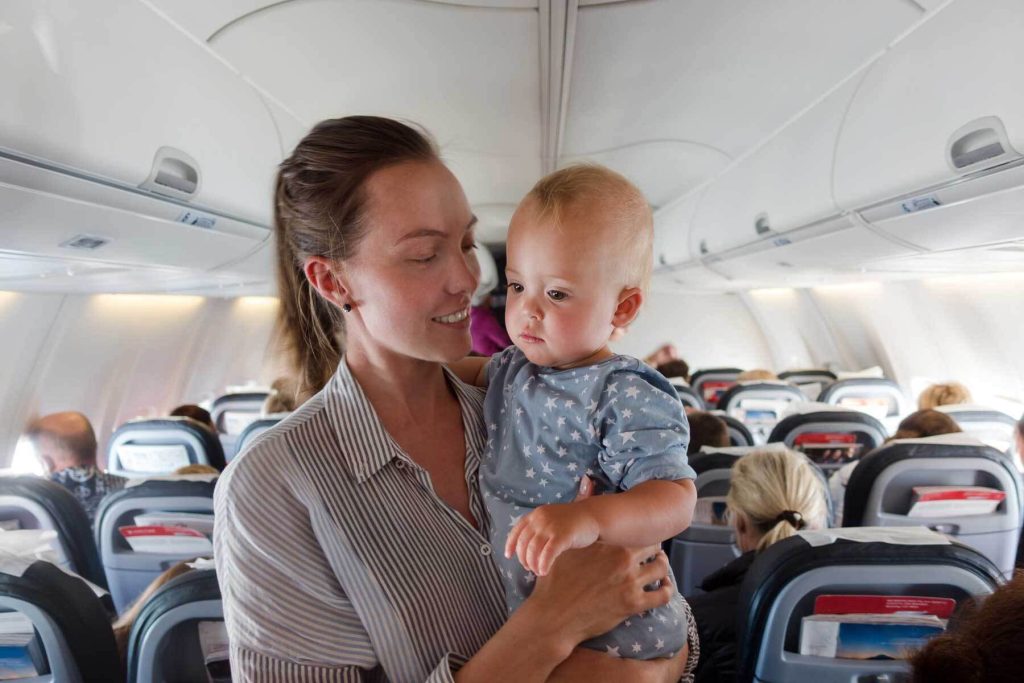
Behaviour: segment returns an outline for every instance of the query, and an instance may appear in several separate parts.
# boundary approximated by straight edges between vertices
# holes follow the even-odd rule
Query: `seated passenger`
[[[913,412],[900,422],[897,430],[885,443],[896,440],[925,438],[933,436],[963,432],[953,418],[946,414],[935,410],[928,409]],[[837,527],[842,525],[843,510],[846,488],[851,476],[859,461],[854,461],[838,469],[829,480],[829,487],[835,510],[834,519]]]
[[[497,316],[491,302],[491,296],[487,294],[473,299],[470,311],[470,329],[472,340],[472,352],[481,356],[489,356],[499,352],[511,345],[511,341],[505,328]]]
[[[765,369],[753,369],[739,373],[736,379],[737,382],[766,381],[778,381],[777,375],[772,371]]]
[[[216,434],[217,430],[210,413],[206,410],[195,404],[184,404],[177,407],[168,414],[172,417],[185,417],[190,418],[204,425]]]
[[[295,382],[285,377],[278,377],[272,384],[270,390],[261,410],[262,416],[292,412],[298,407],[298,388]]]
[[[655,366],[658,372],[669,379],[679,378],[684,382],[689,383],[690,376],[688,364],[680,358],[676,358],[659,364]]]
[[[704,580],[700,586],[706,593],[688,598],[699,631],[700,655],[695,682],[735,681],[737,636],[736,625],[740,587],[757,553],[805,528],[814,529],[824,528],[827,520],[827,505],[821,480],[808,460],[800,454],[786,450],[754,451],[739,459],[733,467],[730,488],[726,501],[728,511],[742,555]]]
[[[219,475],[220,473],[217,469],[207,464],[192,463],[188,465],[182,466],[174,470],[173,475]]]
[[[710,413],[702,411],[694,411],[687,414],[690,428],[690,441],[688,447],[688,455],[698,453],[704,445],[717,448],[729,447],[730,443],[728,425],[720,418]]]
[[[35,419],[27,427],[24,435],[33,445],[50,479],[68,489],[83,506],[91,522],[95,522],[95,515],[102,498],[109,493],[122,489],[127,479],[101,471],[97,466],[97,441],[92,427],[87,417],[79,412],[59,412]]]
[[[919,410],[933,409],[939,406],[972,403],[972,397],[967,387],[958,382],[949,382],[931,385],[921,392],[918,399],[918,406]]]
[[[911,659],[914,683],[1009,683],[1021,680],[1020,662],[1024,644],[1024,572],[1017,572],[1014,578],[983,600],[979,606],[971,606],[968,612],[950,622],[950,630],[934,638]]]
[[[1015,438],[1016,443],[1017,465],[1019,470],[1024,471],[1024,417],[1023,415],[1016,425]]]
[[[645,363],[654,367],[668,363],[680,359],[677,349],[672,343],[665,343],[656,349],[643,359]],[[688,372],[686,376],[688,380]]]
[[[156,592],[160,588],[176,577],[191,571],[189,564],[195,560],[180,561],[166,570],[151,582],[120,617],[114,622],[112,626],[118,650],[123,666],[127,665],[127,649],[128,639],[134,624],[144,606]]]

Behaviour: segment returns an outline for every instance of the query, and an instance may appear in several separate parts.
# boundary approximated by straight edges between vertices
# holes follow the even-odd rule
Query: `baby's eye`
[[[471,241],[462,245],[463,251],[467,252],[477,247],[476,241]]]
[[[564,292],[557,290],[548,290],[547,294],[551,300],[558,302],[559,301],[564,301],[568,295]]]
[[[520,284],[515,282],[510,282],[507,287],[515,293],[521,293],[524,291],[524,287]]]

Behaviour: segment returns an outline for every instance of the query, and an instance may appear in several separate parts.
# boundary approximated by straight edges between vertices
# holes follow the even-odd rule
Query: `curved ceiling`
[[[818,100],[922,18],[936,0],[796,0],[709,2],[701,0],[226,0],[216,2],[145,1],[195,39],[204,42],[261,92],[282,129],[301,130],[321,119],[355,113],[374,113],[418,121],[434,134],[472,202],[484,214],[482,239],[499,242],[504,236],[504,216],[543,172],[574,160],[591,159],[613,167],[637,182],[655,207],[667,205],[718,174]]]

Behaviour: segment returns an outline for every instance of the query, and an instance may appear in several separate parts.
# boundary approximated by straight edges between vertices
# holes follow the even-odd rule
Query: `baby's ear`
[[[616,309],[613,315],[612,324],[615,327],[624,327],[630,325],[635,319],[642,305],[644,297],[642,289],[635,287],[623,289],[619,295]]]

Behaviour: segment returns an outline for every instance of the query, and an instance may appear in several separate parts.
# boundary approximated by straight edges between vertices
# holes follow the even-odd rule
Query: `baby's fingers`
[[[530,569],[528,562],[528,550],[532,540],[535,535],[535,531],[528,524],[521,533],[516,544],[515,553],[521,565],[525,568]]]
[[[506,558],[511,558],[516,551],[517,544],[520,536],[526,527],[527,516],[523,516],[516,522],[507,538],[504,550],[504,554]]]
[[[537,570],[535,573],[539,576],[545,576],[550,570],[552,565],[559,555],[566,550],[568,544],[556,538],[553,538],[545,544],[538,557],[537,562]]]
[[[533,535],[526,552],[526,557],[523,563],[524,567],[535,574],[540,575],[539,566],[539,560],[542,550],[550,542],[550,537],[542,533],[538,533]]]

